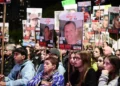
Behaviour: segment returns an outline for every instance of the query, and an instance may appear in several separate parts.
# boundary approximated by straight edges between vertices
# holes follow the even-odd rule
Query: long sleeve
[[[64,76],[59,74],[58,72],[54,74],[53,77],[52,86],[64,86]]]
[[[17,66],[13,68],[13,69],[9,75],[7,75],[9,76],[5,78],[6,86],[26,86],[28,82],[28,81],[32,79],[35,73],[34,67],[32,63],[28,62],[29,63],[25,65],[25,67],[21,70],[20,74],[20,78],[18,79],[14,78],[16,77],[16,71],[18,67]]]
[[[90,68],[92,69],[89,69],[86,75],[85,82],[84,80],[84,85],[81,86],[97,86],[97,82],[96,73],[94,70],[95,69]]]
[[[41,76],[42,78],[43,71],[41,72],[28,82],[27,86],[36,86],[41,80]]]
[[[108,83],[108,80],[109,78],[108,78],[108,75],[101,74],[100,78],[99,78],[99,83],[98,86],[117,86],[118,83],[118,77],[115,78],[115,79],[114,79]],[[108,84],[107,84],[108,83]]]

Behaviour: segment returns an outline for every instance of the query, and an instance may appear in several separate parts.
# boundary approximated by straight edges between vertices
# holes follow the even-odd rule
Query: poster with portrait
[[[42,8],[27,8],[27,27],[31,27],[36,29],[34,30],[38,30],[38,29],[40,26],[40,20],[42,16]],[[40,29],[39,28],[39,30],[40,30]]]
[[[58,37],[59,33],[59,14],[63,11],[54,11],[55,24],[55,28],[54,28],[57,34]]]
[[[109,11],[109,27],[108,28],[110,33],[120,33],[120,24],[119,17],[120,19],[119,11],[119,7],[110,7],[108,11]]]
[[[25,20],[22,21],[23,29],[23,41],[22,45],[25,46],[30,46],[28,45],[34,46],[35,44],[35,28],[31,27],[27,27],[27,21]]]
[[[42,47],[43,46],[51,48],[54,47],[54,42],[53,44],[54,39],[53,41],[54,33],[54,19],[52,18],[41,18],[40,27],[40,38],[39,43]]]
[[[8,42],[9,40],[9,23],[5,23],[4,32],[4,42]],[[3,41],[1,39],[3,36],[2,37],[3,33],[3,23],[0,23],[0,41]]]
[[[101,5],[99,6],[93,6],[93,13],[92,20],[96,20],[100,21],[103,20],[104,16],[104,15],[108,15],[108,8],[112,6],[110,5]]]
[[[91,12],[91,1],[85,1],[81,2],[78,2],[78,7],[77,11],[80,12],[84,12],[84,22],[90,22],[91,18],[90,16]]]
[[[77,4],[71,4],[67,5],[64,5],[64,11],[75,12],[77,12]]]
[[[59,48],[62,49],[66,49],[71,50],[69,49],[76,50],[81,50],[82,48],[82,42],[83,32],[83,28],[84,16],[83,12],[73,12],[75,13],[71,12],[65,11],[63,12],[61,12],[59,16],[60,25],[59,28],[60,32],[59,37]]]

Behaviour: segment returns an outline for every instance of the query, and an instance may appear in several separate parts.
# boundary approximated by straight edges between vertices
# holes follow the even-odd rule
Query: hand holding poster
[[[53,42],[54,33],[53,35],[54,27],[54,19],[52,18],[41,18],[40,27],[40,41],[39,42],[41,46],[51,47],[49,48],[54,47]]]
[[[60,23],[60,27],[59,30],[60,28],[60,33],[59,38],[60,36],[59,41],[59,48],[64,49],[77,49],[81,50],[82,46],[82,40],[83,30],[83,26],[84,14],[81,12],[73,12],[75,13],[65,11],[63,12],[61,12],[59,16]]]

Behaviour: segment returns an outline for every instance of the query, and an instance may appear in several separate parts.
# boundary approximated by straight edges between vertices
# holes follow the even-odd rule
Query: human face
[[[104,63],[104,69],[110,71],[108,72],[112,72],[114,69],[113,65],[111,64],[108,58],[105,58]]]
[[[38,19],[36,18],[32,19],[31,18],[30,23],[31,27],[36,27],[38,22]]]
[[[106,28],[108,27],[108,16],[105,16],[103,20],[103,27]]]
[[[42,51],[41,52],[41,60],[44,60],[46,56],[46,54],[44,50]]]
[[[96,12],[96,17],[99,18],[101,14],[101,12],[102,11],[98,10]]]
[[[14,59],[16,63],[21,64],[25,58],[25,55],[23,55],[17,52],[14,52]]]
[[[68,44],[75,44],[76,42],[75,38],[76,40],[76,29],[73,23],[69,23],[71,24],[67,24],[64,29],[64,34]]]
[[[44,31],[45,36],[45,40],[49,39],[49,38],[50,34],[49,36],[50,33],[48,28],[45,28]]]
[[[120,60],[120,51],[117,50],[115,53],[115,54]]]
[[[120,27],[119,16],[117,16],[114,20],[114,22],[115,28],[120,29]]]
[[[75,54],[73,52],[70,57],[70,63],[73,67],[75,62],[74,56],[75,58]]]
[[[49,73],[55,70],[55,65],[52,64],[49,60],[45,60],[44,65],[44,71],[45,73]]]
[[[79,67],[83,66],[83,63],[81,58],[80,55],[76,54],[74,60],[75,58],[75,64],[73,65],[77,68],[81,68]]]
[[[104,65],[103,67],[103,57],[99,57],[97,63],[99,69],[103,69]]]
[[[94,49],[94,53],[93,53],[95,58],[98,58],[100,56],[100,52],[98,48],[96,48]]]

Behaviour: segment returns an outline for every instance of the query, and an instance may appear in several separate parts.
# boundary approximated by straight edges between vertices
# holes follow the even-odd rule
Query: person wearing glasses
[[[31,61],[27,60],[27,50],[25,48],[21,47],[20,48],[16,48],[14,51],[14,60],[16,64],[11,71],[8,76],[5,77],[4,75],[0,74],[0,86],[26,86],[28,82],[28,81],[32,79],[35,73],[34,67]]]
[[[91,56],[89,52],[87,51],[79,51],[81,52],[77,52],[74,57],[75,61],[74,63],[74,67],[75,67],[77,71],[74,72],[72,76],[73,76],[70,80],[71,83],[67,83],[67,85],[65,86],[97,86],[97,83],[96,74],[94,70],[91,66],[91,60],[90,56]],[[77,77],[74,76],[77,74]]]

